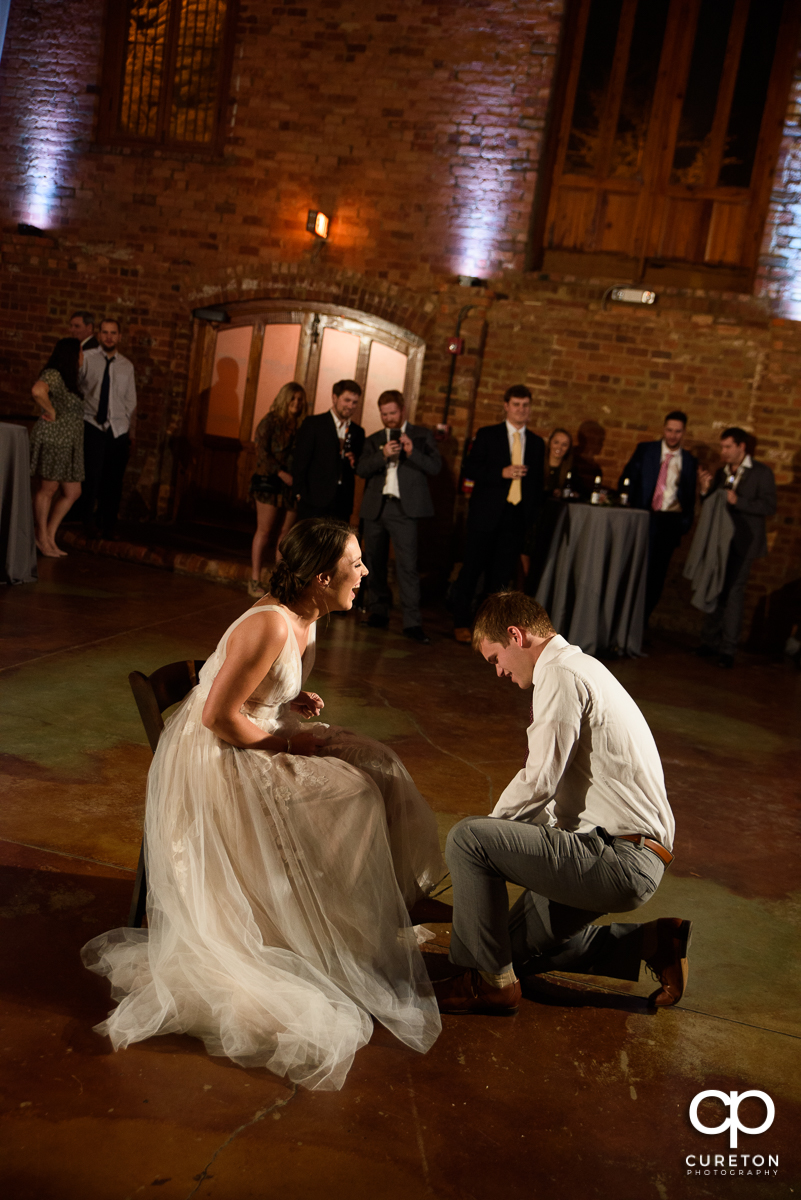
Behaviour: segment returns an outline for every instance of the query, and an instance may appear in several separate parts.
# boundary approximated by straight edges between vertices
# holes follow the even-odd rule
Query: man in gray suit
[[[404,418],[404,397],[398,390],[387,390],[380,395],[377,403],[384,429],[367,438],[356,468],[357,474],[367,480],[360,514],[364,524],[364,559],[369,571],[366,584],[369,615],[367,624],[374,628],[387,628],[392,596],[387,581],[389,542],[393,543],[402,610],[404,635],[424,645],[430,642],[422,627],[419,574],[417,568],[417,520],[434,514],[427,478],[438,474],[441,468],[441,459],[432,433],[424,427],[409,424]]]
[[[729,549],[724,582],[715,611],[707,617],[702,632],[702,643],[696,652],[702,657],[717,657],[718,666],[731,669],[743,621],[745,590],[753,561],[767,554],[766,519],[775,513],[777,504],[775,479],[770,467],[754,460],[748,452],[748,434],[740,427],[731,427],[722,431],[720,446],[722,464],[713,478],[709,472],[699,470],[702,502],[720,488],[725,488],[734,530]]]

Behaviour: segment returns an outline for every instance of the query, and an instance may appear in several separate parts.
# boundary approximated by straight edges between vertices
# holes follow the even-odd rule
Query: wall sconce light
[[[329,217],[321,211],[309,210],[308,214],[306,227],[307,231],[322,239],[327,239],[329,226]]]
[[[457,279],[460,286],[469,287],[488,287],[488,280],[476,277],[465,275],[458,275]]]
[[[24,236],[43,237],[47,237],[48,235],[45,231],[33,225],[25,223],[18,223],[17,229],[17,233]]]

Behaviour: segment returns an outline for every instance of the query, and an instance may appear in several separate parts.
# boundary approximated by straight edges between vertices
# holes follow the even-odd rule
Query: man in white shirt
[[[84,404],[84,454],[85,476],[81,507],[87,532],[92,536],[113,537],[122,495],[123,480],[134,435],[134,420],[137,401],[133,363],[117,350],[121,335],[119,321],[105,318],[100,325],[100,347],[85,353],[81,376]]]
[[[405,418],[403,394],[396,390],[387,390],[378,397],[378,408],[384,428],[368,437],[356,467],[357,474],[367,481],[359,515],[364,523],[364,544],[365,564],[368,568],[367,587],[368,625],[374,628],[387,628],[392,598],[387,579],[389,542],[393,544],[405,636],[423,645],[431,643],[422,626],[420,603],[420,580],[417,563],[418,552],[417,521],[435,514],[427,481],[441,470],[441,459],[432,433],[424,427],[409,424]]]
[[[453,882],[454,908],[450,960],[468,971],[434,986],[442,1013],[513,1013],[521,997],[519,978],[554,970],[637,980],[643,960],[662,984],[650,1001],[658,1007],[676,1004],[685,990],[691,922],[669,917],[645,924],[593,925],[603,913],[634,910],[652,897],[672,859],[674,827],[658,751],[643,715],[625,689],[602,664],[556,634],[545,611],[533,599],[515,591],[491,595],[478,612],[472,642],[501,678],[533,691],[527,762],[505,789],[490,816],[465,818],[451,830],[445,851]],[[507,880],[527,889],[509,913]]]
[[[646,624],[661,596],[671,559],[683,536],[693,523],[696,493],[697,459],[682,446],[687,424],[687,414],[675,409],[665,417],[662,440],[639,443],[621,474],[617,489],[628,492],[630,507],[646,509],[650,515],[645,607]]]

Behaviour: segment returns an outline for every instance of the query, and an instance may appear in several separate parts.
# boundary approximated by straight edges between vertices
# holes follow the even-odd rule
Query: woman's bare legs
[[[60,486],[58,481],[41,479],[33,497],[33,502],[36,546],[40,553],[48,557],[61,557],[60,553],[51,539],[48,530],[48,526],[52,501]]]
[[[52,503],[47,524],[47,532],[48,540],[59,556],[66,556],[66,552],[60,549],[55,542],[55,535],[65,515],[80,496],[82,488],[80,482],[69,482],[63,481],[61,485],[61,490]]]
[[[260,580],[260,576],[264,551],[270,540],[280,515],[280,511],[277,506],[256,501],[257,529],[253,537],[251,558],[252,564],[251,581],[255,584]]]
[[[279,543],[292,527],[297,519],[297,511],[285,510],[285,514],[284,521],[279,538]],[[282,557],[277,546],[276,551],[276,564],[281,561]]]

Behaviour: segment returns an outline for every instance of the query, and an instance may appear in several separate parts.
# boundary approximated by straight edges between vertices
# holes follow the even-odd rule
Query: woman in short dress
[[[118,1048],[161,1034],[187,1033],[203,1040],[210,1054],[227,1057],[246,1067],[262,1067],[310,1088],[341,1088],[355,1054],[371,1037],[375,1019],[411,1049],[425,1053],[441,1031],[439,1013],[408,910],[445,875],[434,816],[394,751],[369,737],[319,721],[324,701],[305,687],[313,661],[317,618],[351,608],[365,571],[354,532],[339,521],[324,518],[299,521],[282,542],[283,559],[272,575],[270,593],[233,622],[200,672],[198,684],[165,723],[149,775],[145,829],[148,880],[147,929],[118,929],[96,937],[82,951],[86,966],[110,979],[116,1007],[99,1029]]]
[[[31,435],[31,476],[39,477],[33,499],[36,547],[46,557],[61,557],[67,554],[56,545],[55,536],[61,521],[81,494],[81,483],[84,479],[84,404],[79,385],[79,373],[83,360],[81,344],[78,338],[65,338],[58,341],[46,365],[32,389],[33,396],[42,411]]]
[[[249,595],[257,599],[266,594],[260,580],[263,553],[281,520],[279,542],[295,522],[297,515],[297,496],[293,493],[292,461],[297,432],[306,414],[306,394],[302,386],[292,381],[281,388],[268,412],[258,425],[255,436],[256,454],[256,470],[251,480],[250,493],[255,502],[257,515],[257,529],[252,542],[252,577],[248,586]],[[275,561],[281,561],[279,550]]]

